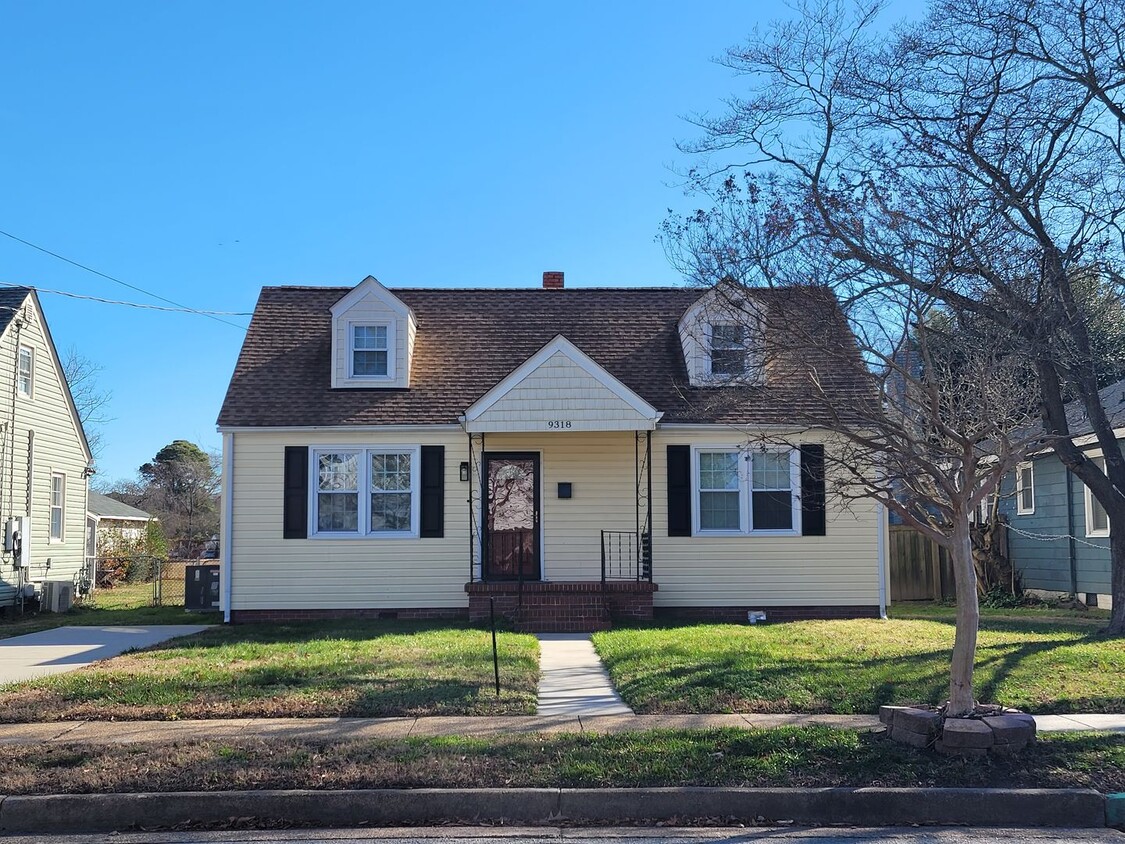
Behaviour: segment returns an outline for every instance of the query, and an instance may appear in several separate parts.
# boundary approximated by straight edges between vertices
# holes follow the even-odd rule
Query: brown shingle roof
[[[0,333],[5,331],[31,292],[29,287],[6,287],[0,289]]]
[[[745,401],[714,401],[716,395],[730,389],[689,388],[677,326],[678,320],[701,295],[699,290],[680,288],[494,289],[395,289],[391,291],[414,310],[418,325],[410,389],[330,389],[331,344],[329,308],[351,288],[305,287],[266,287],[262,291],[219,416],[219,426],[260,427],[454,423],[471,404],[556,335],[563,335],[664,414],[663,422],[717,422],[748,425],[783,424],[801,420],[817,402],[811,391],[791,381],[738,391]],[[759,290],[751,295],[762,297],[775,312],[791,312],[794,320],[820,313],[819,325],[840,324],[838,308],[807,290]],[[842,398],[864,390],[852,366],[817,374],[827,390]],[[851,338],[836,329],[837,348],[852,348]]]

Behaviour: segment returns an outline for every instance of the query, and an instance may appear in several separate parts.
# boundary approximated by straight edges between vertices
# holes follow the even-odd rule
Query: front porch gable
[[[462,419],[463,428],[470,433],[515,432],[652,431],[663,414],[603,368],[562,335],[558,335],[491,389],[467,409]]]

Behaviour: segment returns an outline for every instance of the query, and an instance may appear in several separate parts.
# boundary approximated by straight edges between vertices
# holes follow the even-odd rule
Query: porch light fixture
[[[459,466],[459,475],[460,481],[465,482],[469,481],[469,463],[466,461],[462,461]]]
[[[571,482],[560,482],[558,485],[558,498],[563,499],[568,499],[572,498],[573,489]]]

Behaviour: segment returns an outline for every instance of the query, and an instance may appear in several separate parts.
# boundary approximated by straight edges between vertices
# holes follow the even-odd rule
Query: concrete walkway
[[[610,716],[633,715],[633,711],[624,703],[612,685],[606,669],[595,651],[589,634],[537,634],[540,647],[540,673],[537,712],[541,716]]]
[[[154,625],[141,627],[106,627],[84,626],[62,627],[0,640],[0,685],[13,683],[76,670],[97,661],[113,657],[129,650],[148,647],[176,637],[194,634],[206,629],[206,625]]]
[[[883,729],[876,715],[757,715],[715,714],[711,715],[608,715],[514,716],[492,717],[297,718],[224,719],[183,721],[136,721],[130,722],[84,721],[0,725],[0,745],[26,745],[44,743],[135,744],[206,740],[260,739],[265,740],[334,741],[452,736],[486,737],[541,733],[616,733],[657,729],[766,728],[819,725],[864,731]],[[1041,733],[1096,730],[1125,733],[1125,715],[1088,714],[1064,716],[1035,716]]]

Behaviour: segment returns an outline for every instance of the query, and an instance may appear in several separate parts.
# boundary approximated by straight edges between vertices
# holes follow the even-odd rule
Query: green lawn
[[[219,613],[187,613],[182,606],[152,607],[153,586],[150,582],[95,589],[92,596],[65,613],[27,613],[22,615],[12,608],[8,610],[9,615],[0,621],[0,639],[63,626],[122,626],[156,624],[203,624],[221,622]]]
[[[815,727],[759,730],[656,731],[610,735],[529,735],[487,739],[445,738],[317,743],[274,739],[104,746],[45,744],[32,748],[11,748],[0,759],[5,794],[312,788],[514,787],[779,786],[786,787],[871,786],[1008,787],[1092,787],[1104,792],[1125,792],[1125,735],[1066,734],[1047,737],[1015,756],[973,760],[954,759],[896,744],[877,735]]]
[[[694,626],[621,629],[595,634],[594,642],[623,698],[639,713],[773,712],[820,713],[875,713],[880,704],[939,703],[948,698],[948,669],[953,638],[952,609],[914,609],[909,617],[880,620],[818,621],[751,626],[702,624]],[[1002,703],[1036,713],[1125,712],[1125,640],[1105,640],[1096,636],[1101,620],[1004,612],[983,614],[975,677],[977,698],[982,701]]]
[[[538,644],[533,636],[503,633],[499,637],[502,696],[495,698],[490,634],[484,630],[437,623],[340,621],[283,625],[262,624],[219,627],[143,651],[127,654],[78,671],[7,687],[0,694],[0,721],[145,719],[488,714],[534,714],[538,674]]]

